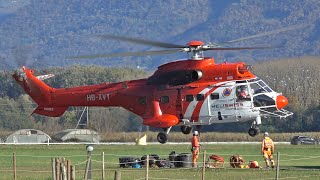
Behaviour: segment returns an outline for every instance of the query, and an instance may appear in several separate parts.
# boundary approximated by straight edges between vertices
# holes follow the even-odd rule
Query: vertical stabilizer
[[[46,76],[34,76],[34,71],[24,67],[14,72],[13,77],[17,82],[24,90],[38,105],[38,106],[33,113],[34,113],[47,116],[56,117],[60,116],[67,110],[68,106],[61,106],[57,107],[53,104],[52,99],[54,95],[55,89],[51,87],[44,83],[41,79],[44,79],[48,77]]]

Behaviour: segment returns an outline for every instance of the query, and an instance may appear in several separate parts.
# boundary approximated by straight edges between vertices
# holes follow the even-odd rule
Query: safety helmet
[[[270,133],[266,132],[265,131],[264,136],[269,136],[269,134]]]
[[[198,136],[198,131],[194,131],[193,135],[196,136]]]

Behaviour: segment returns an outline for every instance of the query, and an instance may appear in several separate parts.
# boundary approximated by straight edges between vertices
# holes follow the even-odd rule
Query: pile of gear
[[[247,165],[245,165],[245,160],[240,155],[236,154],[230,157],[230,166],[234,168],[259,168],[259,166],[258,162],[253,160],[249,161],[249,164]]]
[[[209,168],[223,168],[224,166],[224,162],[225,162],[223,157],[221,156],[216,155],[213,155],[209,156],[209,157],[206,163],[206,167]]]
[[[191,163],[192,158],[192,154],[188,153],[179,153],[179,154],[174,151],[173,151],[169,154],[168,158],[161,158],[156,154],[150,154],[149,157],[149,167],[156,168],[178,168],[183,167],[185,168],[192,167],[192,161]],[[145,155],[140,158],[130,157],[120,157],[119,160],[119,164],[121,168],[145,168],[147,163],[146,164],[147,155]]]

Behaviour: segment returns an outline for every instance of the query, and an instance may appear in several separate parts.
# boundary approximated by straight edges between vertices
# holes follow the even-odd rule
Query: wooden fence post
[[[65,166],[66,163],[65,158],[62,158],[62,163],[60,164],[61,166],[61,170],[62,174],[61,172],[62,176],[62,180],[67,180],[66,165]]]
[[[70,160],[68,160],[66,161],[67,173],[67,180],[70,180],[71,178],[71,173],[70,175],[71,169],[71,164]]]
[[[75,175],[76,171],[75,173],[76,169],[75,171],[75,166],[71,166],[71,180],[75,180]]]
[[[84,177],[84,180],[87,180],[88,176],[89,167],[91,159],[91,156],[88,156],[86,166]]]
[[[121,172],[119,171],[115,171],[115,173],[114,180],[121,180]]]
[[[102,180],[106,179],[105,178],[105,160],[104,153],[103,151],[101,155],[102,157]]]
[[[59,158],[55,158],[56,161],[55,165],[56,165],[55,169],[56,167],[56,180],[61,180],[60,175],[60,159]]]
[[[206,155],[206,151],[204,151],[203,156],[203,161],[202,174],[202,180],[205,180],[205,170],[206,166],[205,168]]]
[[[146,180],[149,180],[149,155],[147,155],[145,165],[146,163]]]
[[[276,171],[276,180],[280,179],[279,178],[279,171],[280,157],[280,152],[277,152],[277,158]]]
[[[52,164],[52,176],[53,180],[56,180],[56,162],[54,158],[51,158]]]
[[[16,165],[16,155],[14,151],[13,156],[13,174],[14,178],[13,176],[14,180],[18,179],[17,178]]]

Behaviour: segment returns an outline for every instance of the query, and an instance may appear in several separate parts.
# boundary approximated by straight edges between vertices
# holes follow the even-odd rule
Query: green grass
[[[18,179],[51,179],[51,157],[64,157],[71,160],[72,165],[76,166],[76,173],[77,179],[83,179],[86,157],[85,145],[1,145],[0,156],[0,179],[13,179],[12,166],[12,155],[15,151],[17,161]],[[134,145],[94,145],[93,158],[93,179],[101,179],[101,153],[104,152],[105,156],[107,179],[113,179],[116,170],[121,172],[122,179],[139,179],[145,177],[145,169],[124,168],[120,169],[118,164],[118,158],[122,156],[132,156],[140,158],[146,154],[157,154],[164,158],[168,158],[168,154],[172,151],[179,153],[186,153],[190,152],[190,146],[186,145],[162,145],[157,145],[138,146]],[[228,161],[232,154],[239,154],[246,160],[246,164],[251,160],[257,160],[260,166],[264,166],[263,158],[260,154],[260,145],[203,145],[202,150],[206,150],[207,155],[214,154],[224,156],[226,163],[224,169],[206,169],[205,179],[275,179],[275,170],[249,169],[231,169]],[[276,151],[280,151],[280,178],[288,177],[300,179],[320,179],[320,145],[312,145],[308,146],[304,145],[299,146],[289,145],[276,145]],[[201,179],[201,169],[163,169],[159,168],[150,170],[150,177],[155,178],[180,179]],[[199,165],[202,160],[202,153],[198,159]]]

